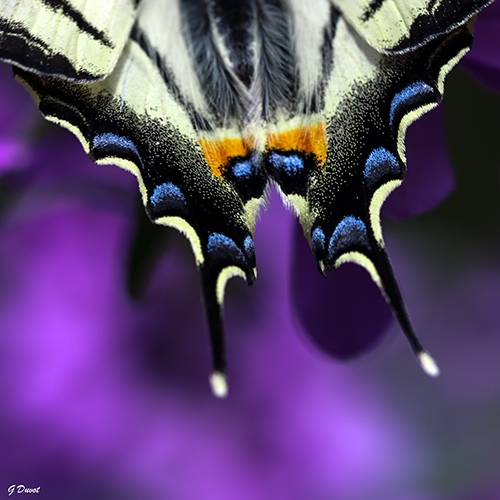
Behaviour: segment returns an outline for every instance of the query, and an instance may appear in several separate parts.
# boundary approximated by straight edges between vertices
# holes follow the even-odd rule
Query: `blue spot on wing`
[[[95,136],[93,140],[93,149],[101,149],[105,151],[108,150],[106,154],[110,154],[114,150],[130,153],[139,160],[142,168],[143,165],[141,156],[134,142],[126,137],[117,135],[113,133],[109,132]]]
[[[150,202],[153,207],[157,208],[161,207],[168,208],[185,208],[186,202],[185,198],[179,187],[172,183],[168,182],[156,186],[153,193],[150,197]]]
[[[401,176],[402,172],[400,164],[395,155],[385,148],[381,147],[373,150],[368,157],[365,163],[365,168],[363,173],[369,187],[371,187],[380,180],[389,175],[393,176]]]
[[[269,156],[269,161],[273,167],[277,170],[282,170],[289,175],[296,175],[300,173],[304,170],[304,164],[303,159],[296,155],[284,155],[273,152]]]
[[[250,178],[254,173],[254,166],[252,160],[245,160],[236,163],[233,167],[233,172],[235,177],[239,178],[243,177],[244,178]]]
[[[424,82],[419,80],[406,87],[401,91],[394,95],[390,107],[390,125],[393,126],[395,119],[401,108],[408,108],[414,103],[420,102],[421,98],[427,96],[435,94],[433,88],[428,85]]]
[[[317,254],[320,252],[324,251],[325,243],[325,235],[322,229],[318,227],[316,227],[312,232],[311,237],[312,247],[315,254]]]
[[[336,227],[330,239],[328,250],[328,257],[332,259],[337,257],[343,253],[355,249],[360,246],[369,249],[369,244],[367,230],[365,223],[359,218],[352,216],[346,216]]]
[[[236,244],[234,240],[220,233],[211,233],[208,239],[207,247],[208,253],[214,253],[236,259],[245,261],[246,260],[241,250]]]
[[[255,251],[253,238],[251,236],[247,236],[244,241],[243,244],[246,255],[250,258],[253,258],[255,255]]]

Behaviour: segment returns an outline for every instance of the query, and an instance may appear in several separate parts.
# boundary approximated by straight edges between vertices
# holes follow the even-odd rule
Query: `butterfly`
[[[96,164],[115,164],[136,175],[146,212],[154,223],[178,229],[189,239],[199,271],[213,353],[212,391],[221,398],[228,393],[222,312],[227,281],[238,275],[250,284],[257,278],[253,235],[257,216],[271,185],[277,186],[285,203],[297,214],[322,275],[349,261],[365,267],[389,303],[423,369],[433,377],[440,371],[417,337],[410,322],[384,244],[380,220],[381,204],[406,176],[404,137],[407,126],[442,100],[445,75],[471,47],[473,17],[493,0],[184,0],[3,0],[0,9],[0,59],[13,65],[15,75],[34,95],[44,116],[73,132]]]

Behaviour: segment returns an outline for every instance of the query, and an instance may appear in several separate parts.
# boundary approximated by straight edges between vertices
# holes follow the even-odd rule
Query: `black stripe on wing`
[[[201,84],[201,88],[211,113],[215,117],[217,126],[221,127],[229,121],[238,120],[245,116],[249,105],[247,92],[243,82],[238,79],[235,73],[225,60],[214,34],[215,21],[211,17],[205,0],[180,0],[184,36],[196,73]]]
[[[103,31],[99,30],[86,20],[81,12],[75,9],[68,0],[41,0],[44,4],[56,13],[60,12],[61,13],[77,25],[79,30],[102,44],[110,48],[114,48],[114,44]]]
[[[331,4],[330,9],[329,19],[326,23],[323,29],[323,41],[320,49],[321,55],[321,76],[317,87],[312,95],[306,97],[305,105],[301,108],[297,109],[297,112],[305,115],[317,113],[321,113],[324,107],[324,92],[328,82],[329,77],[333,70],[334,61],[333,46],[333,41],[335,37],[338,22],[340,18],[340,12]]]
[[[287,3],[282,0],[271,0],[264,2],[257,2],[256,29],[256,40],[258,48],[257,61],[258,83],[261,87],[262,97],[262,118],[268,121],[272,121],[277,112],[292,111],[297,98],[299,79],[293,32],[292,14]]]
[[[255,5],[254,0],[240,0],[236,2],[233,0],[210,0],[208,3],[208,11],[216,29],[222,38],[231,62],[231,67],[237,78],[241,81],[244,86],[249,87],[254,77],[255,71],[255,54],[253,48],[254,35]]]
[[[395,45],[386,49],[389,52],[405,52],[416,48],[435,38],[450,32],[454,29],[463,24],[470,18],[492,2],[494,0],[428,0],[425,6],[425,12],[412,19],[409,34],[402,39]],[[372,0],[366,8],[360,18],[363,23],[373,21],[382,7],[387,3],[392,3],[396,9],[400,0]],[[425,4],[425,0],[419,0],[419,5]],[[386,29],[390,30],[390,26],[386,26]]]
[[[141,48],[158,70],[166,86],[177,101],[187,112],[195,128],[200,131],[213,131],[213,125],[211,121],[204,116],[197,112],[193,105],[184,97],[177,84],[173,73],[164,58],[156,48],[151,43],[147,35],[138,23],[135,23],[130,36],[131,40],[135,42]]]
[[[376,15],[376,14],[380,9],[383,5],[386,0],[372,0],[366,8],[362,16],[362,20],[366,22]]]
[[[410,34],[389,51],[394,52],[404,52],[422,44],[431,39],[443,34],[448,33],[478,12],[493,0],[469,0],[460,2],[456,0],[442,0],[433,12],[429,6],[428,13],[418,16],[411,25]],[[434,4],[434,2],[429,3]]]
[[[68,58],[61,54],[52,52],[50,48],[44,40],[34,36],[20,23],[14,23],[5,21],[0,19],[0,54],[1,58],[14,64],[20,61],[29,61],[29,68],[24,68],[42,74],[46,73],[48,68],[50,68],[50,74],[55,75],[62,76],[69,79],[76,80],[88,81],[96,79],[96,75],[80,70],[76,70],[73,64]]]

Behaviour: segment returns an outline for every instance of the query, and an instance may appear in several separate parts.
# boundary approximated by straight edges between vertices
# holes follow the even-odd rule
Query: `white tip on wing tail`
[[[439,376],[440,372],[439,368],[434,360],[427,351],[423,351],[418,354],[418,360],[422,368],[429,376],[434,377]]]
[[[213,395],[219,398],[223,398],[227,397],[228,393],[228,387],[227,378],[225,374],[215,371],[211,375],[209,380]]]

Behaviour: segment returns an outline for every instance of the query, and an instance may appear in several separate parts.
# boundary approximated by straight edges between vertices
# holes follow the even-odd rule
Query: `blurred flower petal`
[[[303,348],[289,319],[288,284],[283,278],[288,262],[271,250],[288,251],[290,243],[282,238],[290,229],[291,218],[275,200],[257,238],[257,247],[271,249],[264,260],[264,310],[250,316],[230,314],[230,350],[237,350],[231,373],[233,383],[229,400],[219,401],[209,394],[206,374],[202,379],[194,363],[207,354],[200,326],[204,318],[201,303],[186,302],[179,296],[194,284],[185,278],[183,267],[187,265],[176,251],[170,253],[157,271],[155,289],[164,282],[164,301],[158,301],[146,316],[141,305],[132,306],[123,292],[123,261],[130,221],[118,207],[89,207],[79,201],[52,203],[52,210],[28,219],[10,218],[0,241],[2,285],[0,289],[0,328],[9,335],[2,335],[0,391],[6,405],[1,417],[2,454],[10,459],[0,470],[2,484],[24,484],[40,488],[48,498],[113,498],[162,500],[166,498],[206,499],[313,498],[326,492],[328,498],[365,497],[375,490],[384,492],[395,470],[402,479],[411,470],[421,470],[425,463],[416,439],[395,416],[386,415],[375,387],[360,387],[346,373],[331,364],[320,363]],[[157,328],[166,338],[163,360],[168,366],[161,377],[139,354],[153,338],[141,326],[152,311],[158,322]],[[364,480],[356,481],[361,466]],[[391,450],[381,458],[380,449]],[[172,375],[184,363],[184,371]]]
[[[497,0],[478,16],[474,32],[474,42],[471,51],[466,55],[461,64],[481,84],[495,91],[500,91],[500,4]]]
[[[359,355],[377,343],[392,322],[392,313],[384,298],[366,270],[354,264],[346,264],[329,274],[326,279],[320,275],[307,241],[297,224],[294,232],[293,245],[291,295],[294,312],[307,334],[321,349],[338,358],[348,358]]]
[[[11,170],[20,168],[28,164],[30,155],[24,143],[14,138],[12,139],[0,136],[0,175]]]
[[[382,208],[383,215],[398,219],[417,215],[434,208],[450,194],[454,186],[454,176],[447,154],[443,104],[431,111],[412,124],[408,129],[406,139],[407,173],[404,182],[388,198]]]

